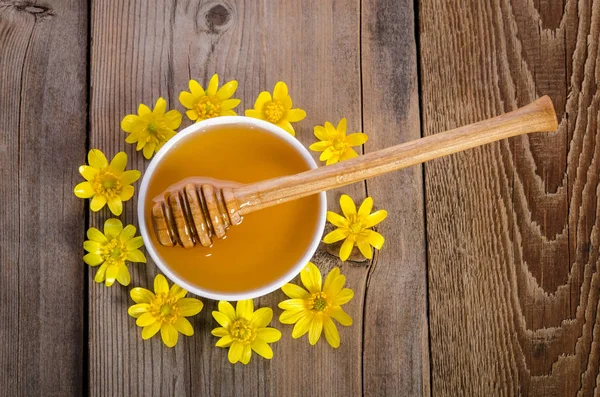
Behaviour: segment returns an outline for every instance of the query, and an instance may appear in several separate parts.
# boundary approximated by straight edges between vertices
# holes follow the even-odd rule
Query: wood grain
[[[387,240],[370,268],[364,307],[363,396],[430,396],[429,351],[426,298],[427,291],[422,166],[415,166],[367,181],[368,194],[373,197],[377,206],[388,210],[388,218],[377,227]],[[369,140],[365,145],[366,151],[370,152],[419,138],[421,134],[419,112],[415,23],[415,12],[412,1],[380,0],[362,1],[361,32],[364,131],[369,134]]]
[[[559,130],[556,134],[522,137],[433,162],[425,166],[432,366],[432,393],[439,395],[456,395],[457,389],[468,395],[590,396],[599,394],[600,343],[598,233],[598,176],[600,153],[598,80],[600,3],[589,1],[513,1],[485,2],[422,0],[420,8],[420,25],[423,125],[425,135],[509,110],[547,93],[552,98],[559,116]]]
[[[84,203],[73,195],[73,188],[80,179],[77,169],[84,157],[86,140],[86,94],[87,10],[86,2],[51,1],[40,4],[16,1],[0,1],[0,172],[0,303],[0,396],[82,396],[84,373],[84,289],[81,239],[84,232]]]
[[[171,106],[177,106],[177,96],[191,77],[206,82],[214,72],[225,80],[236,78],[240,83],[237,96],[244,102],[239,110],[250,107],[261,90],[271,90],[279,79],[288,84],[294,103],[307,111],[308,116],[297,129],[297,136],[306,146],[313,142],[312,126],[346,117],[351,130],[361,130],[359,34],[359,8],[357,2],[275,2],[120,1],[94,2],[92,11],[91,120],[91,146],[103,148],[110,156],[123,149],[131,156],[131,166],[142,170],[149,164],[125,142],[119,127],[120,118],[135,111],[139,102],[151,103],[161,94]],[[90,395],[112,395],[269,395],[273,396],[358,395],[362,389],[362,307],[368,267],[344,264],[342,270],[357,295],[347,307],[355,322],[351,328],[340,327],[342,346],[334,351],[323,339],[313,348],[304,340],[291,340],[291,327],[272,322],[284,333],[282,340],[274,345],[274,359],[270,362],[254,356],[248,366],[232,365],[227,362],[227,350],[214,347],[216,340],[209,332],[216,325],[209,314],[217,304],[207,300],[204,311],[194,319],[195,337],[182,339],[173,350],[166,348],[158,338],[142,342],[140,332],[125,312],[129,304],[128,289],[116,285],[109,289],[93,282],[90,275]],[[151,262],[144,266],[132,266],[132,286],[149,286],[156,270]],[[328,195],[335,210],[342,191],[351,194],[358,202],[365,196],[364,183]],[[322,248],[313,260],[325,271],[341,263]],[[274,307],[276,319],[281,312],[275,305],[285,298],[281,291],[255,301],[256,305]],[[135,198],[125,205],[123,220],[135,223]],[[108,216],[107,211],[92,216],[92,224],[99,226]]]

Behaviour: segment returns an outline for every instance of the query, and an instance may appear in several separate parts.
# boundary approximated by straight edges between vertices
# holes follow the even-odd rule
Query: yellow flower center
[[[241,318],[234,321],[230,326],[229,331],[233,339],[243,343],[249,343],[253,341],[256,337],[256,331],[254,326],[247,320],[243,318]]]
[[[327,310],[330,306],[330,304],[325,293],[323,292],[319,292],[317,293],[313,293],[308,301],[308,305],[309,309],[314,311],[321,312]]]
[[[195,106],[195,109],[199,115],[199,119],[204,119],[216,117],[220,115],[221,111],[221,105],[217,101],[219,100],[216,98],[211,99],[211,98],[207,96],[203,96],[198,102]]]
[[[123,187],[121,181],[120,177],[116,175],[110,171],[106,170],[100,170],[94,180],[92,184],[95,194],[104,196],[109,199],[116,197],[121,193]]]
[[[337,137],[332,141],[332,145],[336,151],[340,151],[341,152],[343,151],[348,147],[346,139],[343,137]]]
[[[158,128],[154,122],[152,122],[148,124],[147,129],[150,134],[156,134],[158,129]]]
[[[180,316],[180,312],[179,308],[177,304],[178,298],[163,292],[156,295],[151,302],[149,311],[159,322],[173,324]]]
[[[278,101],[273,101],[268,104],[265,107],[264,113],[268,121],[272,123],[276,123],[280,121],[284,114],[284,106]]]
[[[353,221],[355,222],[351,222],[349,228],[351,234],[360,234],[365,228],[362,222],[358,221]]]
[[[119,238],[114,238],[104,245],[100,254],[108,265],[116,265],[123,264],[125,260],[127,255],[127,251],[125,245],[121,242]]]

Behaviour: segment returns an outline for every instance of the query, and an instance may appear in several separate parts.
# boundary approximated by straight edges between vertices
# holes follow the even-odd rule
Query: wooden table
[[[599,198],[600,140],[600,2],[591,0],[491,1],[398,0],[304,1],[48,0],[40,3],[2,0],[0,10],[0,394],[8,396],[178,396],[182,395],[337,396],[479,395],[600,396],[600,204]],[[391,215],[378,229],[387,239],[383,250],[370,262],[347,262],[340,266],[356,296],[347,306],[355,325],[341,329],[342,346],[335,351],[322,340],[315,346],[291,338],[291,327],[273,322],[285,335],[275,346],[272,362],[254,356],[248,366],[228,364],[225,349],[214,348],[212,302],[192,321],[197,333],[168,350],[158,338],[145,342],[127,312],[130,288],[95,284],[92,271],[82,262],[84,231],[108,218],[108,210],[90,214],[86,202],[73,196],[73,188],[81,179],[77,171],[89,148],[100,148],[110,156],[123,149],[129,154],[131,167],[144,170],[149,163],[126,142],[118,123],[141,102],[148,104],[163,95],[173,107],[190,77],[205,82],[214,73],[240,82],[239,96],[247,108],[261,90],[270,90],[278,79],[288,83],[294,102],[309,114],[297,129],[300,142],[311,144],[313,125],[348,117],[349,129],[366,131],[370,138],[363,150],[368,152],[506,112],[547,93],[554,101],[561,125],[556,133],[514,138],[329,193],[330,208],[336,209],[339,195],[346,192],[358,200],[368,194]],[[132,286],[148,286],[158,270],[152,263],[132,266]],[[341,262],[322,247],[314,260],[325,271]],[[256,301],[257,305],[274,307],[285,296],[279,291]],[[135,198],[126,203],[122,221],[136,224]]]

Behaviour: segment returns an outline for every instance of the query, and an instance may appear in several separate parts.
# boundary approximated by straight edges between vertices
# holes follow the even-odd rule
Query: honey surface
[[[202,134],[198,133],[182,140],[163,157],[149,183],[145,206],[146,212],[146,222],[150,229],[150,235],[157,252],[174,273],[191,284],[212,292],[228,293],[247,292],[267,285],[284,275],[306,252],[316,229],[319,207],[318,194],[275,206],[245,215],[242,224],[230,227],[224,240],[213,238],[213,247],[197,246],[191,249],[160,246],[154,234],[150,213],[154,198],[160,195],[171,185],[187,177],[202,176],[242,183],[249,183],[304,171],[310,168],[304,159],[290,145],[280,138],[258,130],[238,127],[218,127]]]

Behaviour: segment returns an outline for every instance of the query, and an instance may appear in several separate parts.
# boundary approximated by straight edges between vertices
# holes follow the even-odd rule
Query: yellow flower
[[[279,319],[283,324],[295,324],[292,333],[292,338],[299,338],[308,332],[309,344],[314,345],[318,341],[323,330],[327,341],[332,347],[337,348],[340,344],[340,337],[336,326],[332,319],[337,320],[342,326],[352,326],[352,318],[340,307],[352,299],[354,292],[348,288],[343,288],[346,280],[345,276],[341,275],[338,267],[332,269],[327,276],[323,286],[320,270],[310,261],[300,274],[302,282],[306,289],[294,284],[288,283],[281,288],[290,299],[280,302],[279,307],[284,310]]]
[[[175,284],[170,288],[165,277],[159,274],[154,279],[154,293],[147,289],[138,287],[131,290],[130,295],[136,304],[129,307],[128,314],[136,319],[136,325],[142,327],[142,338],[146,340],[152,337],[160,330],[163,343],[169,347],[174,347],[178,340],[178,332],[191,337],[194,331],[190,322],[186,318],[197,314],[203,309],[203,304],[200,300],[193,298],[186,298],[187,291]]]
[[[238,82],[234,80],[228,82],[218,90],[218,74],[212,76],[206,91],[203,89],[198,82],[194,80],[190,80],[189,85],[190,92],[182,91],[179,96],[179,100],[183,106],[190,110],[185,113],[191,121],[199,121],[219,116],[235,116],[236,114],[232,109],[239,105],[240,99],[229,99],[235,92],[238,86]]]
[[[257,98],[254,105],[254,109],[250,109],[245,111],[246,116],[268,121],[282,128],[295,137],[295,132],[291,123],[300,121],[306,117],[306,112],[298,108],[292,109],[292,100],[288,93],[288,88],[286,84],[280,81],[275,86],[273,92],[273,98],[268,91],[261,92]]]
[[[110,287],[116,279],[121,285],[127,286],[130,282],[130,275],[127,267],[125,261],[146,263],[146,259],[144,255],[138,248],[143,247],[143,241],[141,236],[134,237],[136,229],[133,225],[127,225],[124,229],[122,223],[118,218],[107,219],[104,225],[104,234],[94,227],[89,228],[87,232],[88,240],[84,242],[83,247],[88,253],[83,258],[84,262],[91,266],[96,266],[101,265],[94,278],[97,283],[105,282],[106,287]]]
[[[136,151],[143,150],[143,154],[146,159],[150,159],[168,140],[174,136],[182,121],[182,116],[180,112],[176,110],[171,110],[165,113],[167,103],[161,96],[157,101],[152,111],[145,104],[140,104],[138,108],[138,115],[132,114],[125,116],[121,122],[121,128],[129,134],[126,139],[127,143],[137,143]]]
[[[99,149],[92,149],[88,154],[88,161],[89,165],[83,165],[79,167],[79,172],[87,181],[78,184],[74,189],[74,194],[80,198],[92,198],[90,205],[91,211],[99,211],[107,202],[111,212],[115,215],[120,215],[122,212],[122,202],[128,200],[133,196],[134,188],[131,184],[140,178],[141,174],[139,170],[133,170],[125,171],[127,163],[127,155],[123,152],[118,152],[109,164],[104,154]]]
[[[281,339],[281,332],[275,328],[267,327],[273,316],[272,308],[260,308],[254,312],[253,300],[244,300],[237,302],[235,310],[231,304],[225,301],[220,301],[218,305],[218,311],[212,311],[213,318],[222,326],[212,330],[212,335],[220,337],[216,344],[217,347],[229,347],[228,358],[232,365],[238,362],[249,364],[252,350],[264,358],[269,359],[273,358],[273,352],[268,343],[273,343]]]
[[[353,200],[347,195],[342,195],[340,199],[340,204],[344,217],[330,211],[327,214],[327,220],[338,228],[324,236],[323,242],[330,244],[345,239],[340,250],[340,258],[343,261],[347,260],[354,246],[357,245],[361,253],[368,259],[372,259],[372,251],[371,246],[380,250],[384,242],[384,237],[380,234],[370,229],[382,221],[387,217],[387,211],[381,210],[371,213],[373,205],[373,199],[369,196],[363,201],[358,211]]]
[[[323,152],[320,156],[320,161],[326,161],[326,166],[358,156],[357,152],[350,147],[355,146],[359,146],[368,141],[368,135],[360,132],[346,135],[347,122],[344,117],[338,124],[337,128],[333,126],[330,122],[326,122],[324,126],[314,126],[314,134],[321,141],[311,144],[309,149],[318,152]]]

